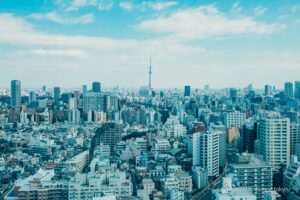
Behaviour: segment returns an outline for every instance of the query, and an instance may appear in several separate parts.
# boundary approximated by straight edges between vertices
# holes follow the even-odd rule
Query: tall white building
[[[193,133],[193,166],[200,166],[208,170],[208,176],[217,176],[219,173],[219,146],[220,148],[219,139],[220,131],[210,130],[206,132]]]
[[[281,117],[279,113],[268,112],[261,118],[259,127],[260,147],[260,152],[264,159],[269,163],[276,167],[279,167],[281,163],[290,164],[290,119]]]
[[[241,113],[243,112],[234,111],[236,112],[228,112],[224,114],[224,123],[227,128],[235,127],[238,128],[242,127],[246,122],[246,113]]]

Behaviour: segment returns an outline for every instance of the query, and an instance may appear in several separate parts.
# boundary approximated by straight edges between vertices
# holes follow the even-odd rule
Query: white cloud
[[[45,14],[38,13],[34,13],[29,16],[31,18],[40,20],[44,19],[55,22],[61,24],[89,24],[94,22],[94,15],[90,13],[85,15],[68,17],[59,15],[55,12],[49,12]]]
[[[161,55],[169,54],[172,55],[183,55],[186,53],[198,53],[203,51],[202,47],[182,44],[172,40],[163,38],[144,40],[123,39],[123,40],[106,37],[79,36],[57,35],[53,35],[41,32],[36,30],[22,18],[18,18],[10,14],[0,14],[0,43],[12,45],[24,48],[35,49],[63,50],[76,49],[88,52],[92,52],[94,51],[114,54],[118,54],[121,52],[131,52],[148,55],[154,54]],[[61,51],[53,51],[46,52],[50,54],[60,53]]]
[[[143,40],[129,39],[115,39],[106,37],[75,35],[50,34],[38,30],[24,19],[10,14],[0,14],[0,44],[6,44],[14,47],[0,53],[1,85],[9,84],[9,80],[13,78],[20,79],[24,87],[29,86],[37,87],[38,84],[57,85],[64,87],[77,87],[81,84],[87,84],[92,80],[100,80],[106,87],[118,84],[122,87],[136,87],[147,83],[148,57],[153,56],[153,87],[181,87],[185,84],[200,87],[206,83],[216,87],[238,86],[245,85],[252,81],[261,85],[270,80],[279,83],[284,80],[296,79],[299,72],[299,54],[283,57],[276,54],[268,57],[261,55],[257,52],[253,57],[249,58],[242,53],[228,53],[227,49],[221,52],[203,48],[195,42],[186,42],[180,38],[191,39],[215,36],[219,38],[239,34],[262,34],[282,30],[284,25],[260,23],[249,17],[244,17],[237,19],[230,18],[220,13],[216,7],[211,6],[201,8],[182,10],[164,17],[156,17],[153,21],[163,19],[160,25],[152,29],[140,29],[149,30],[158,33],[164,33],[169,36]],[[274,73],[266,75],[266,77],[260,78],[267,65],[271,69],[276,69]],[[165,28],[159,31],[155,28],[161,27]],[[235,79],[225,79],[234,75]],[[190,35],[189,30],[196,33]],[[213,73],[215,78],[210,78]],[[290,70],[286,70],[287,65]]]
[[[298,24],[300,24],[300,19],[296,19],[295,22]]]
[[[144,9],[151,9],[155,11],[159,11],[170,7],[178,5],[176,1],[172,1],[158,2],[144,1],[143,3],[142,1],[141,7]]]
[[[18,51],[17,54],[22,55],[27,55],[42,56],[67,57],[69,57],[82,58],[86,56],[86,52],[78,49],[30,49],[28,50]]]
[[[259,16],[264,15],[267,11],[269,9],[259,6],[258,6],[254,8],[254,15]]]
[[[238,13],[242,11],[242,7],[240,5],[238,1],[236,2],[232,5],[231,11],[235,13]]]
[[[283,20],[289,17],[289,15],[282,15],[278,17],[278,20]]]
[[[298,12],[300,9],[300,5],[292,5],[291,7],[290,5],[290,10],[294,13]]]
[[[191,8],[175,12],[167,16],[161,16],[156,18],[143,21],[138,25],[138,30],[148,31],[156,33],[165,34],[175,37],[178,39],[201,39],[211,37],[225,36],[229,35],[246,34],[252,34],[257,35],[264,34],[268,34],[285,29],[285,25],[281,24],[274,23],[270,24],[255,21],[252,17],[248,17],[230,18],[223,14],[219,12],[215,6],[211,5],[209,6],[204,6],[196,8]]]
[[[98,5],[98,9],[101,10],[110,10],[113,6],[113,1],[111,0],[100,0]]]
[[[133,4],[130,2],[120,2],[119,4],[120,8],[124,9],[122,10],[131,11],[133,8]]]
[[[65,10],[68,11],[76,11],[80,8],[85,7],[89,7],[89,6],[93,7],[97,7],[100,10],[110,10],[113,6],[113,0],[73,0],[70,4]]]

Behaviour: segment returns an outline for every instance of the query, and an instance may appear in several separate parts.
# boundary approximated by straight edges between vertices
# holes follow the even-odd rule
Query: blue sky
[[[216,1],[193,0],[172,1],[146,1],[86,0],[0,0],[0,87],[8,87],[10,79],[20,79],[25,87],[39,87],[46,84],[50,87],[57,85],[64,87],[78,87],[82,84],[89,84],[95,80],[101,81],[104,86],[137,87],[147,84],[148,57],[152,56],[153,74],[153,86],[158,88],[173,87],[181,87],[188,83],[193,87],[201,87],[205,84],[210,84],[212,88],[231,87],[243,87],[250,83],[257,87],[261,87],[265,84],[271,84],[281,88],[285,81],[299,80],[300,68],[300,4],[299,0],[289,1],[276,0],[268,1],[264,0]]]

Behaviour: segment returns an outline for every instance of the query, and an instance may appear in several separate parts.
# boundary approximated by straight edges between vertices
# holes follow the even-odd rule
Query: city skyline
[[[78,87],[93,80],[98,80],[106,87],[120,86],[126,88],[137,88],[148,83],[148,77],[149,57],[152,56],[152,88],[181,88],[187,84],[195,88],[201,88],[208,83],[212,88],[242,87],[252,83],[255,88],[262,88],[266,84],[274,85],[278,88],[283,88],[284,82],[298,80],[300,58],[299,39],[297,35],[300,29],[300,4],[296,1],[283,2],[278,0],[270,2],[260,1],[217,1],[213,2],[209,1],[194,2],[188,1],[118,1],[89,0],[58,1],[0,1],[0,67],[2,76],[0,82],[1,88],[8,88],[10,80],[21,80],[23,87],[37,87],[37,85],[58,86],[69,88]]]

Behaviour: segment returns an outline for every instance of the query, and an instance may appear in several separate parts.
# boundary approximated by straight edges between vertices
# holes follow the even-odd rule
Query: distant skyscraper
[[[87,85],[82,85],[82,93],[84,96],[87,92]]]
[[[291,82],[286,82],[284,85],[284,92],[286,97],[290,99],[292,99],[294,94],[293,91],[293,83]]]
[[[94,92],[87,92],[83,97],[83,110],[86,114],[87,113],[90,111],[100,111],[101,109],[101,98],[100,93]]]
[[[191,87],[188,85],[184,87],[184,96],[190,96],[191,94]]]
[[[294,96],[296,99],[300,99],[300,81],[295,81],[294,90]]]
[[[21,104],[21,82],[18,80],[12,80],[11,83],[11,106],[15,107],[19,107]]]
[[[207,83],[204,87],[204,91],[205,89],[206,91],[210,89],[209,83],[208,85]]]
[[[54,101],[56,104],[59,103],[60,99],[60,96],[61,92],[60,87],[54,87]]]
[[[236,102],[237,96],[237,89],[235,88],[230,88],[229,93],[230,99],[233,101],[231,102]]]
[[[36,101],[36,92],[34,91],[30,91],[29,96],[29,103]]]
[[[101,83],[99,82],[93,82],[92,85],[92,91],[95,92],[100,93],[101,91]]]
[[[269,85],[265,85],[265,89],[264,92],[265,96],[270,96],[271,94],[271,86]]]
[[[47,91],[47,89],[46,85],[43,85],[42,87],[42,91],[45,92]]]

